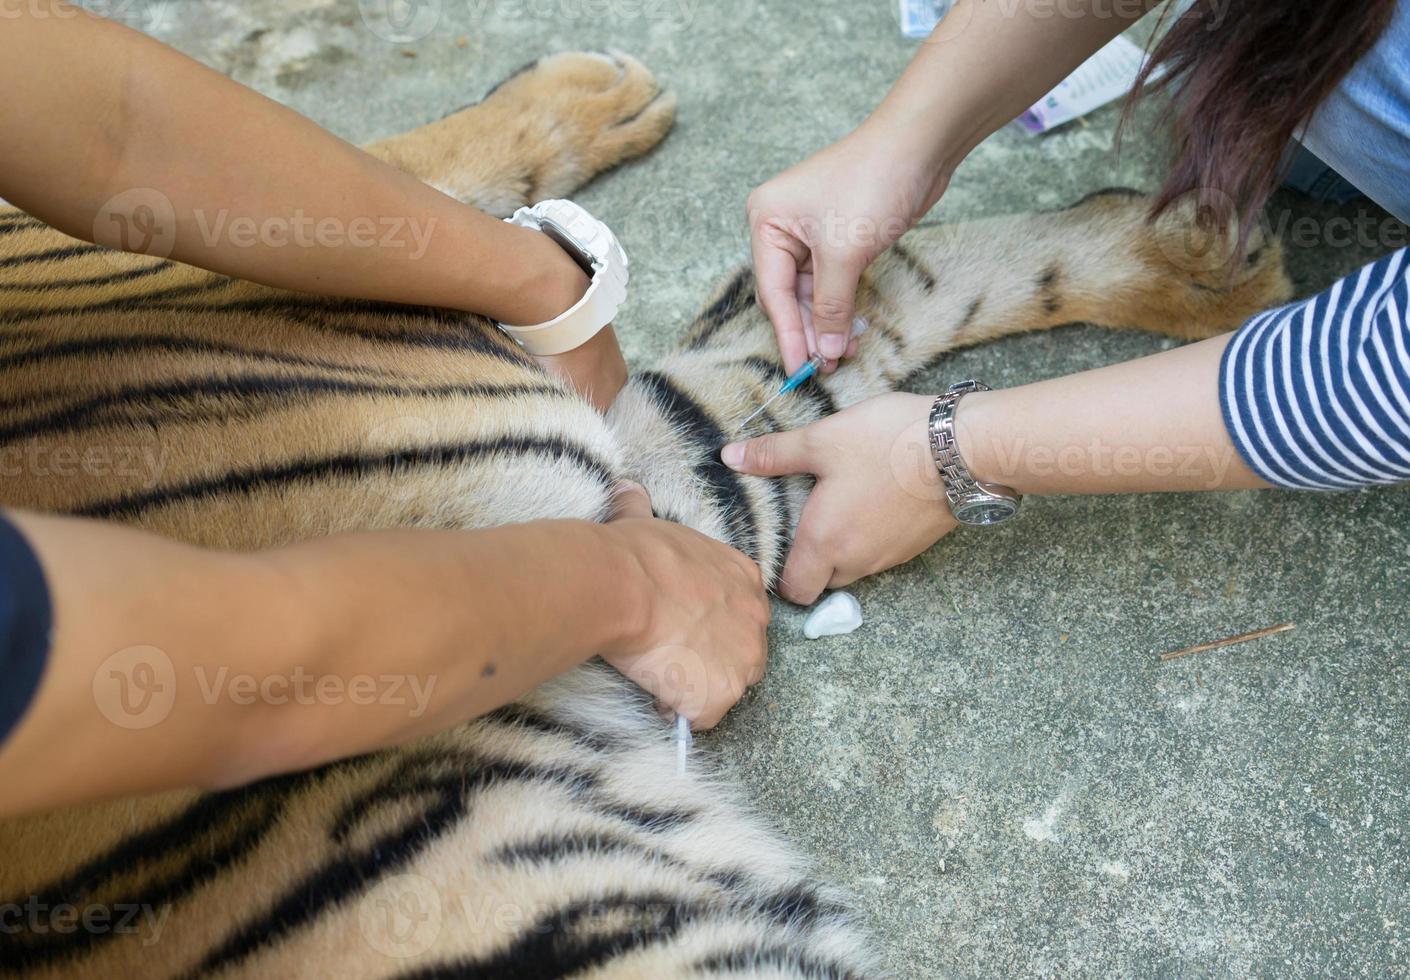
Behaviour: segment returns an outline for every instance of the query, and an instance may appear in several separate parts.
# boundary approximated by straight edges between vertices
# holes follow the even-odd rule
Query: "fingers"
[[[614,489],[613,508],[609,521],[636,518],[650,518],[654,516],[649,496],[646,490],[639,484],[629,480],[621,480]]]
[[[853,322],[856,290],[865,262],[858,262],[856,256],[828,252],[819,249],[813,252],[814,276],[812,311],[813,326],[817,336],[818,351],[827,359],[835,361],[844,356],[848,346]]]
[[[814,501],[814,497],[810,496],[796,530],[794,543],[781,574],[778,591],[781,596],[790,601],[802,605],[811,605],[832,580],[834,573],[832,561],[825,553],[821,539],[822,529],[819,510]]]
[[[721,449],[721,460],[734,471],[759,476],[777,476],[814,472],[807,444],[809,426],[800,429],[768,434],[743,442],[730,443]]]
[[[760,305],[772,323],[787,373],[796,370],[809,356],[796,290],[799,264],[807,255],[806,247],[795,239],[789,239],[764,223],[753,229],[751,245],[756,279],[756,294]]]

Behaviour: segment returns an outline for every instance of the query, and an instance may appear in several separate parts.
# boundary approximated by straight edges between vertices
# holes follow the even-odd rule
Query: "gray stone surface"
[[[899,977],[1027,975],[1404,975],[1410,946],[1406,717],[1410,714],[1410,494],[1383,490],[1337,496],[1266,494],[1032,500],[1011,529],[952,535],[920,560],[855,587],[869,621],[854,634],[812,642],[801,639],[802,611],[778,605],[770,676],[706,743],[727,758],[767,813],[859,897]],[[854,126],[912,53],[886,0],[707,4],[694,0],[421,0],[436,22],[424,39],[393,44],[372,33],[351,0],[123,2],[123,16],[354,140],[383,135],[460,107],[517,66],[547,50],[614,47],[638,55],[680,93],[679,125],[658,152],[597,181],[579,199],[617,226],[633,256],[634,298],[619,324],[629,356],[640,363],[665,347],[720,273],[747,256],[742,203],[751,186]],[[1111,151],[1114,109],[1039,141],[1002,131],[965,163],[937,214],[948,219],[1062,204],[1104,185],[1154,186],[1162,142],[1143,111],[1119,158]],[[1166,346],[1160,339],[1075,327],[958,353],[916,383],[922,391],[971,374],[1005,386],[1140,355]],[[1292,248],[1291,263],[1304,293],[1384,251],[1403,230],[1363,204],[1332,210],[1280,198],[1277,213],[1293,219],[1367,216],[1373,241],[1357,247],[1319,241]],[[1297,631],[1253,644],[1162,664],[1158,652],[1288,620]]]

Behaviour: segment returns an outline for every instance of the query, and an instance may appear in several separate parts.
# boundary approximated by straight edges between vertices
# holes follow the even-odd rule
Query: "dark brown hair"
[[[1223,224],[1238,215],[1241,245],[1280,177],[1280,156],[1289,141],[1390,23],[1397,0],[1221,0],[1195,0],[1155,45],[1126,107],[1126,121],[1138,96],[1168,88],[1173,97],[1161,119],[1173,124],[1174,154],[1171,169],[1153,204],[1153,217],[1194,191],[1202,221]],[[1159,66],[1166,73],[1153,83],[1149,76]]]

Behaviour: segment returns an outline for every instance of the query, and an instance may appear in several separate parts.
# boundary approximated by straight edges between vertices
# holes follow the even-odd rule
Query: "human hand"
[[[695,728],[712,728],[752,685],[762,679],[767,653],[766,629],[771,613],[758,566],[740,552],[681,525],[654,518],[646,491],[637,484],[625,484],[618,494],[616,508],[607,528],[621,539],[641,567],[647,615],[618,648],[601,653],[608,663],[655,696],[661,704],[689,718]]]
[[[855,352],[848,339],[853,321],[856,289],[863,270],[939,199],[948,181],[897,148],[893,141],[876,136],[864,127],[757,187],[747,200],[758,300],[773,324],[786,371],[792,373],[814,352],[828,359],[823,371],[831,371],[839,358]]]
[[[812,604],[825,588],[837,588],[915,557],[956,526],[929,454],[928,417],[933,398],[894,392],[872,398],[805,427],[727,445],[722,452],[722,461],[738,472],[769,477],[803,473],[815,475],[817,483],[806,501],[780,581],[779,593],[796,604]]]

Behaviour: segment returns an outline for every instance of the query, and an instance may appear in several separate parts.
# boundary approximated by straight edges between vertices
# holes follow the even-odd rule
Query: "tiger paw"
[[[541,58],[500,83],[480,102],[420,128],[369,147],[370,151],[460,200],[496,215],[507,215],[523,204],[568,195],[600,172],[652,149],[664,136],[674,121],[676,100],[638,60],[622,54],[571,52]]]

